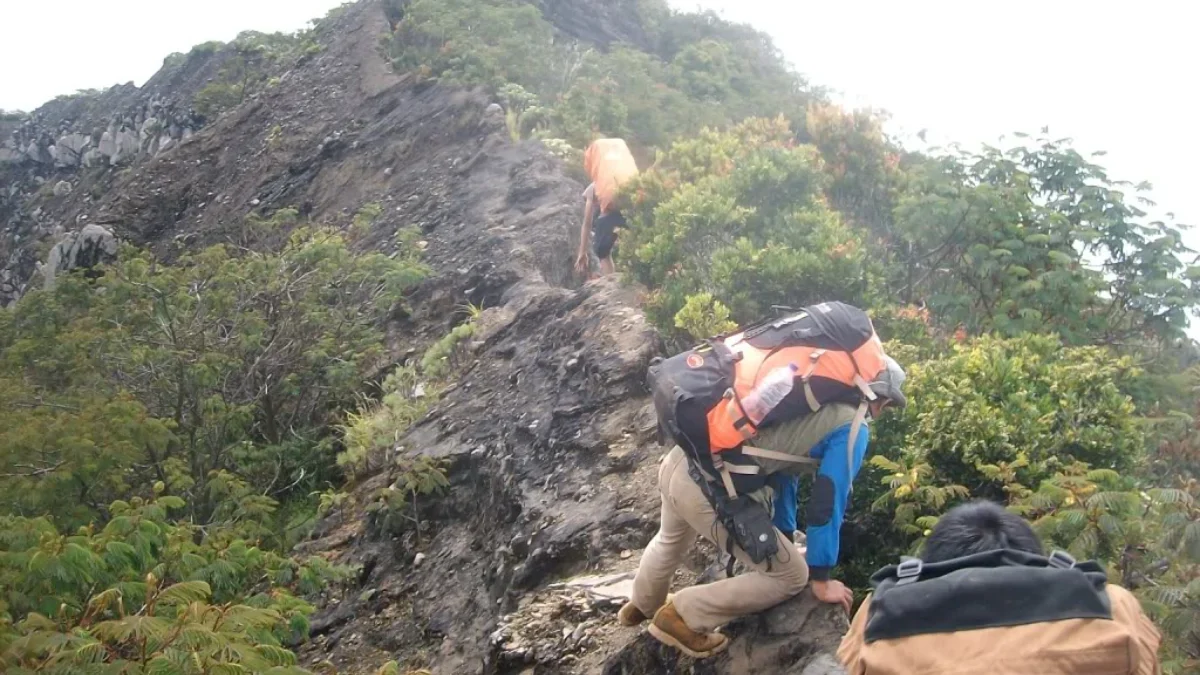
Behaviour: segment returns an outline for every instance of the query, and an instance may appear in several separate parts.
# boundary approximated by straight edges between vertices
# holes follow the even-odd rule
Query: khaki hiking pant
[[[689,474],[685,454],[676,446],[660,463],[659,482],[662,503],[660,529],[643,553],[633,587],[632,601],[646,616],[652,616],[665,602],[674,574],[692,547],[697,533],[717,545],[721,551],[726,551],[727,531],[717,520],[711,505]],[[734,619],[767,609],[801,592],[808,581],[808,569],[805,559],[792,542],[776,531],[779,550],[768,571],[767,560],[755,565],[746,553],[735,545],[733,554],[749,571],[734,577],[683,589],[674,594],[673,605],[690,629],[700,632],[711,631]]]

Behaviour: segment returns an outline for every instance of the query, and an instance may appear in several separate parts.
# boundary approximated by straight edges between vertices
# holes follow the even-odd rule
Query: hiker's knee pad
[[[817,475],[814,481],[807,509],[806,519],[809,526],[821,526],[826,524],[831,520],[834,509],[834,493],[835,487],[832,479],[824,475]]]

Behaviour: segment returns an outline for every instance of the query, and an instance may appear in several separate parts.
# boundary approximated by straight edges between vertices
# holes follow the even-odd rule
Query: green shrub
[[[427,350],[421,361],[422,372],[429,377],[436,379],[444,378],[451,373],[458,346],[474,335],[474,326],[470,323],[465,323],[457,326]]]
[[[170,492],[184,496],[198,519],[207,519],[221,500],[204,491],[211,470],[230,470],[259,489],[304,494],[334,475],[331,423],[341,408],[351,405],[364,377],[383,361],[381,324],[407,291],[427,274],[415,252],[393,259],[382,253],[355,253],[337,231],[299,227],[280,234],[264,223],[292,222],[295,211],[283,211],[259,225],[284,241],[273,251],[255,253],[222,244],[185,255],[172,266],[129,247],[98,279],[75,274],[61,277],[53,289],[32,292],[11,309],[0,310],[0,395],[0,443],[6,450],[0,461],[0,508],[13,512],[56,514],[66,523],[91,520],[108,502],[141,494],[153,480],[165,480]]]
[[[421,498],[441,493],[449,488],[449,481],[442,461],[423,455],[397,457],[394,478],[391,485],[377,492],[366,510],[372,520],[372,524],[378,531],[396,534],[411,529],[416,533],[419,546],[422,524],[420,510]]]
[[[277,71],[319,52],[321,48],[311,30],[303,30],[291,34],[248,31],[242,33],[227,46],[220,43],[207,43],[193,48],[191,54],[209,54],[224,48],[227,52],[215,79],[196,93],[193,99],[193,105],[198,113],[209,118],[215,117],[241,103],[253,93],[278,83]]]
[[[634,279],[652,289],[645,309],[656,325],[668,330],[692,320],[678,315],[686,306],[718,301],[729,310],[727,318],[741,324],[765,315],[772,305],[798,306],[822,300],[842,300],[860,305],[870,296],[872,276],[862,241],[825,206],[820,193],[822,183],[820,159],[811,148],[794,144],[786,120],[750,120],[724,132],[707,130],[696,138],[678,142],[654,166],[629,184],[624,191],[630,225],[621,238],[620,264]]]
[[[893,561],[896,556],[916,550],[941,513],[967,498],[986,498],[1018,508],[1034,498],[1040,505],[1048,493],[1063,497],[1054,485],[1080,480],[1099,480],[1133,471],[1144,463],[1145,447],[1142,427],[1123,385],[1137,374],[1131,362],[1099,347],[1065,347],[1054,337],[1027,335],[1011,339],[984,337],[955,347],[947,355],[908,365],[908,408],[884,415],[872,427],[872,471],[864,471],[855,503],[890,517],[892,533],[878,531],[877,540],[892,542],[888,547],[870,552],[878,565]],[[880,528],[885,523],[866,515],[858,520],[863,527]],[[889,343],[888,352],[901,355],[907,351]],[[869,540],[873,535],[860,530],[855,536]],[[1039,516],[1036,510],[1025,510],[1027,515]]]
[[[1184,245],[1180,229],[1162,221],[1148,221],[1141,207],[1143,186],[1132,187],[1110,179],[1104,169],[1081,156],[1067,141],[1041,138],[1028,144],[970,152],[955,150],[943,155],[912,159],[894,213],[895,224],[883,256],[891,257],[891,285],[906,302],[924,297],[934,315],[949,327],[962,326],[968,331],[1016,335],[1024,332],[1057,333],[1071,344],[1146,345],[1154,351],[1181,338],[1189,313],[1200,298],[1200,267],[1192,264],[1194,253]]]
[[[396,368],[386,378],[381,388],[383,394],[378,401],[366,399],[361,402],[356,411],[348,414],[345,424],[340,427],[344,449],[337,459],[339,466],[351,476],[366,475],[379,468],[378,459],[381,451],[390,458],[399,449],[399,441],[412,425],[424,416],[453,372],[460,345],[474,334],[475,324],[483,308],[468,304],[465,308],[467,321],[457,326],[427,349],[416,366],[408,365]]]
[[[198,91],[193,99],[193,106],[197,113],[207,118],[213,118],[241,103],[245,99],[246,91],[245,82],[219,82],[210,83]]]
[[[603,51],[558,34],[533,4],[514,0],[415,0],[403,8],[390,8],[388,15],[396,30],[390,39],[394,67],[466,85],[484,85],[497,92],[509,111],[509,132],[516,139],[540,129],[549,137],[563,138],[579,149],[598,136],[622,136],[641,147],[660,147],[684,133],[709,125],[729,124],[751,116],[788,115],[802,121],[806,103],[812,98],[802,78],[792,72],[764,34],[726,22],[713,14],[673,13],[659,0],[640,0],[624,10],[646,18],[654,50],[643,51],[619,44]],[[515,106],[512,95],[515,86],[523,94]]]
[[[450,81],[468,84],[486,84],[496,89],[510,82],[531,91],[544,91],[554,77],[554,67],[561,59],[555,46],[553,29],[534,5],[512,0],[413,0],[406,7],[393,39],[393,61],[398,69],[408,70],[426,66],[435,74]]]
[[[912,404],[902,412],[887,416],[881,441],[893,458],[904,458],[912,465],[927,464],[937,484],[966,486],[974,497],[1007,501],[1011,482],[1035,486],[1078,461],[1095,468],[1127,472],[1140,465],[1145,447],[1141,428],[1130,399],[1121,387],[1136,372],[1130,360],[1119,358],[1099,347],[1066,348],[1054,337],[1024,336],[1009,340],[985,337],[955,348],[947,357],[911,365],[906,391]]]
[[[437,392],[433,384],[423,385],[414,367],[401,367],[389,374],[382,386],[383,395],[378,402],[368,400],[361,403],[357,411],[348,414],[346,422],[341,428],[344,451],[337,456],[338,465],[349,475],[362,475],[377,467],[370,463],[380,450],[392,450],[411,426],[425,415],[432,401],[437,401]]]
[[[731,332],[737,328],[737,324],[730,320],[730,312],[728,307],[716,300],[708,293],[700,293],[689,296],[684,306],[674,317],[675,327],[686,332],[694,338],[701,339]]]
[[[293,560],[262,549],[245,538],[247,519],[216,521],[204,527],[168,518],[169,511],[183,509],[184,500],[163,494],[161,481],[152,499],[113,503],[109,509],[112,518],[102,525],[91,524],[70,535],[61,533],[49,518],[0,517],[0,666],[6,672],[212,672],[237,667],[259,672],[297,672],[295,655],[282,646],[305,637],[312,606],[295,595],[316,593],[332,582],[348,579],[352,570],[333,567],[320,558]]]

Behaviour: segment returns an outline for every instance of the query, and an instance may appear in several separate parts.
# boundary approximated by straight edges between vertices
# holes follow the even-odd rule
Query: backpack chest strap
[[[803,456],[799,456],[772,450],[743,445],[741,450],[744,455],[779,461],[806,464],[815,464],[819,465],[820,461],[814,458]]]

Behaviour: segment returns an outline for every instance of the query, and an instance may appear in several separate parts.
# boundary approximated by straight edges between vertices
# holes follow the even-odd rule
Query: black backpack
[[[1106,590],[1108,576],[1096,562],[1077,562],[1067,553],[1057,550],[1048,557],[1011,549],[998,549],[936,563],[926,563],[916,558],[906,558],[897,565],[888,565],[874,574],[870,582],[874,591],[869,607],[865,636],[866,643],[909,636],[1087,618],[1112,619],[1111,603]]]

